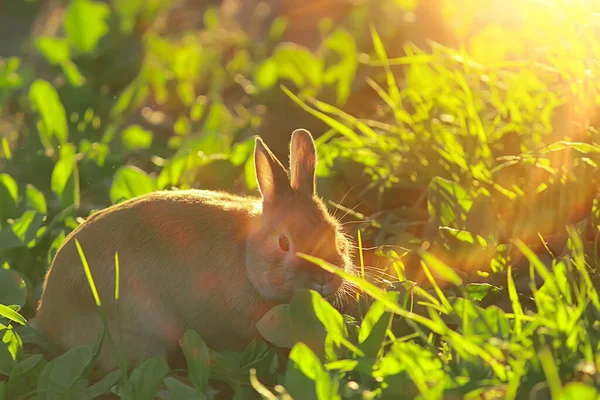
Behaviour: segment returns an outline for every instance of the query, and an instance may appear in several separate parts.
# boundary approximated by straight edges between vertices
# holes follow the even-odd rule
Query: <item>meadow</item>
[[[147,0],[4,0],[0,9],[0,399],[321,399],[600,399],[600,195],[597,189],[600,158],[600,4],[591,0],[338,0],[295,2]],[[307,258],[353,283],[356,293],[341,307],[336,308],[314,291],[299,292],[290,303],[274,307],[257,326],[262,336],[242,352],[210,350],[195,331],[187,331],[180,342],[188,368],[172,371],[162,358],[151,358],[130,371],[118,370],[101,377],[95,369],[97,346],[82,346],[50,359],[44,343],[25,323],[34,316],[45,273],[66,236],[96,210],[155,190],[197,188],[223,190],[239,194],[258,194],[252,155],[255,135],[261,135],[279,158],[286,161],[290,133],[304,127],[315,135],[319,159],[317,170],[319,194],[353,239],[356,274],[346,274],[317,258]]]

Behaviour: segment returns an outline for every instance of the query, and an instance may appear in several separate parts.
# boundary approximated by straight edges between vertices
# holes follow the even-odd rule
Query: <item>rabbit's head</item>
[[[267,300],[289,300],[297,289],[313,289],[325,297],[343,294],[343,279],[298,256],[299,252],[321,258],[347,272],[352,269],[349,252],[350,243],[341,231],[338,221],[330,215],[322,201],[317,197],[315,187],[316,150],[312,136],[307,130],[297,129],[292,134],[290,149],[290,175],[261,139],[257,137],[254,155],[257,179],[262,198],[263,212],[250,229],[247,252],[246,264],[249,277],[257,291]]]

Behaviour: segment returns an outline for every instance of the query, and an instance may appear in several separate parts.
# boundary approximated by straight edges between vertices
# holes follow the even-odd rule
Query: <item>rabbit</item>
[[[45,277],[42,293],[32,325],[62,351],[95,341],[104,328],[75,243],[77,238],[87,260],[117,351],[126,353],[127,367],[131,368],[148,357],[169,355],[180,351],[178,341],[186,329],[196,330],[211,349],[241,350],[259,335],[255,325],[272,307],[289,301],[297,289],[317,290],[323,297],[340,299],[350,288],[347,281],[297,256],[297,251],[319,257],[347,272],[352,272],[350,240],[343,234],[340,224],[327,210],[315,189],[316,148],[311,133],[298,128],[291,135],[289,174],[260,137],[255,138],[254,160],[260,197],[243,197],[221,192],[197,189],[156,191],[111,206],[92,215],[69,235],[57,253]],[[107,372],[116,369],[120,364],[105,339],[97,361],[97,369]],[[120,271],[120,298],[115,302],[115,252],[118,252]]]

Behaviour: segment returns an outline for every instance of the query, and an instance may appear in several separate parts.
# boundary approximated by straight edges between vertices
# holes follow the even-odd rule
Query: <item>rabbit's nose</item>
[[[312,289],[320,293],[324,298],[334,293],[338,289],[338,285],[334,285],[333,282],[335,275],[330,273],[322,273],[317,276],[313,281],[312,285]]]
[[[321,272],[321,273],[316,276],[315,281],[316,283],[321,285],[324,286],[328,284],[333,280],[335,275],[331,273],[324,271]]]
[[[312,287],[311,289],[317,292],[322,296],[325,297],[329,294],[329,290],[328,285],[315,282],[313,282]]]

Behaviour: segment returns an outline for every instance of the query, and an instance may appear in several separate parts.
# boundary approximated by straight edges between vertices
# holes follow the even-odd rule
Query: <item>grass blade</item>
[[[551,351],[548,345],[546,345],[539,351],[538,356],[543,370],[550,390],[551,398],[556,399],[560,398],[560,396],[562,389],[561,381],[555,361]]]
[[[27,322],[27,320],[17,312],[11,308],[5,305],[1,304],[0,305],[0,316],[4,317],[14,322],[16,322],[24,326]]]
[[[98,294],[97,289],[90,270],[89,265],[86,259],[85,255],[82,250],[82,248],[78,239],[75,239],[75,243],[82,263],[86,276],[97,306],[100,307],[101,305],[101,301]]]
[[[507,283],[509,296],[515,316],[515,333],[520,336],[522,332],[522,326],[521,319],[524,314],[516,289],[514,281],[512,274],[512,268],[510,265],[507,272]]]
[[[284,86],[282,84],[281,87],[282,91],[287,95],[297,104],[304,110],[325,123],[337,131],[344,136],[348,138],[353,142],[358,145],[362,145],[363,141],[353,130],[331,117],[319,111],[315,110],[310,107],[303,101]]]

